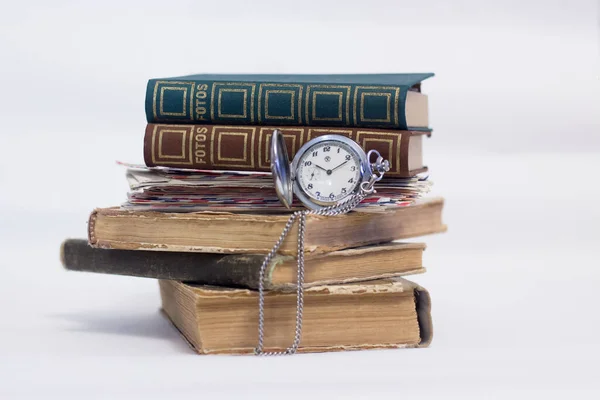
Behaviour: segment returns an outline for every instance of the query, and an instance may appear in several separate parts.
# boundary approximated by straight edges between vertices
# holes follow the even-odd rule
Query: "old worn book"
[[[270,171],[270,144],[272,133],[275,129],[280,129],[286,140],[287,150],[291,159],[305,143],[318,136],[333,134],[349,137],[363,147],[365,151],[376,150],[390,162],[390,171],[386,172],[386,177],[410,177],[428,170],[423,163],[423,136],[430,133],[421,131],[375,130],[374,129],[318,127],[291,127],[200,125],[186,125],[148,124],[145,132],[144,145],[144,157],[146,165],[151,167],[156,166],[180,168],[265,171]]]
[[[302,75],[229,75],[205,74],[159,79],[152,79],[148,82],[146,94],[146,114],[148,122],[217,124],[222,125],[273,125],[362,127],[406,130],[411,129],[427,129],[429,121],[427,96],[421,92],[421,82],[434,75],[430,73],[411,73],[406,74]]]
[[[174,213],[129,211],[118,208],[105,208],[92,211],[88,225],[88,238],[91,245],[98,248],[138,250],[183,251],[215,253],[267,254],[279,237],[288,219],[290,214],[257,214],[214,212]],[[316,254],[441,232],[447,229],[442,221],[443,198],[419,201],[412,206],[389,208],[377,212],[355,211],[340,216],[330,217],[310,215],[306,219],[305,252]],[[297,248],[297,221],[278,251],[282,254],[295,255]]]
[[[385,348],[419,347],[428,345],[432,338],[432,327],[430,313],[430,299],[426,290],[407,280],[397,278],[342,285],[318,286],[305,290],[302,338],[298,352],[317,352]],[[196,351],[202,354],[251,354],[257,342],[258,316],[258,293],[252,290],[190,285],[175,281],[160,280],[160,288],[163,311]],[[296,311],[296,294],[287,292],[267,292],[265,299],[265,351],[282,351],[291,344],[294,334]]]
[[[224,254],[181,252],[167,252],[102,249],[92,248],[84,239],[69,239],[64,241],[61,247],[61,261],[66,269],[71,270],[184,281],[220,286],[243,287],[257,289],[259,282],[259,272],[265,255],[249,254]],[[305,287],[327,284],[336,284],[413,274],[424,272],[421,258],[426,245],[420,243],[388,243],[337,251],[321,255],[308,255],[305,259]],[[297,261],[293,256],[276,255],[267,267],[265,277],[265,289],[294,290],[297,278]]]

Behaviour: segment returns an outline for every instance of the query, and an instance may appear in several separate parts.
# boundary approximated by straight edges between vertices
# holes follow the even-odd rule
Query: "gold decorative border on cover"
[[[361,95],[361,101],[360,99],[361,104],[360,115],[361,121],[374,122],[381,122],[388,123],[392,122],[391,119],[391,114],[390,110],[391,102],[391,93],[380,93],[366,92],[362,92]],[[386,119],[378,118],[364,118],[364,105],[366,96],[375,97],[379,97],[384,96],[386,99]]]
[[[221,132],[218,137],[218,141],[217,148],[218,149],[217,156],[217,161],[227,161],[240,162],[247,163],[247,156],[248,132]],[[221,141],[224,136],[242,136],[244,139],[243,154],[242,158],[224,157],[221,155],[222,143]]]
[[[388,143],[389,149],[388,160],[390,163],[390,172],[396,173],[400,173],[400,158],[401,150],[402,134],[397,133],[390,133],[382,131],[362,131],[360,130],[356,132],[356,142],[366,151],[370,150],[367,145],[368,142],[379,142]],[[396,155],[393,160],[392,158],[394,147],[394,142],[396,142]],[[368,137],[375,134],[378,137]],[[382,137],[389,137],[386,139]]]
[[[262,101],[263,89],[265,94],[264,115],[264,119],[274,119],[295,121],[299,124],[301,123],[301,107],[303,95],[303,85],[297,84],[273,83],[260,83],[258,91],[258,122],[263,123],[262,112]],[[290,116],[270,116],[268,113],[268,97],[269,93],[288,93],[292,94],[290,105],[291,109]],[[298,93],[297,104],[295,99],[296,91],[292,89],[297,89]],[[296,121],[296,114],[298,116],[298,120]],[[275,88],[277,89],[269,89],[269,87]],[[280,89],[282,88],[292,88],[290,89]]]
[[[254,93],[257,85],[253,83],[219,82],[212,83],[210,108],[211,114],[211,120],[215,121],[215,102],[217,105],[218,118],[231,118],[248,119],[248,96],[250,99],[250,119],[246,122],[254,123]],[[244,92],[244,98],[243,103],[244,113],[242,114],[223,114],[221,111],[221,101],[222,99],[221,92]],[[236,88],[226,88],[229,86],[239,86]],[[215,94],[218,89],[218,95],[215,100]]]
[[[362,121],[371,122],[392,122],[396,126],[399,122],[399,117],[398,112],[401,88],[397,86],[356,86],[354,90],[354,105],[353,109],[354,123],[355,125]],[[358,108],[359,98],[358,94],[360,90],[379,90],[379,92],[365,92],[371,95],[388,96],[388,102],[391,98],[391,95],[394,94],[393,115],[393,121],[382,120],[380,119],[364,119],[364,93],[361,93],[360,102],[360,111],[361,121],[358,121],[359,114],[357,108]],[[388,107],[387,114],[389,120],[391,113],[390,107]],[[381,92],[381,90],[386,90],[390,92]]]
[[[186,115],[187,90],[187,88],[183,87],[161,87],[160,94],[160,102],[159,100],[160,107],[160,111],[159,109],[161,115],[176,116],[181,117]],[[163,107],[164,103],[164,94],[166,90],[173,91],[183,91],[183,97],[182,102],[183,108],[181,112],[168,112],[164,111]]]
[[[151,155],[153,165],[163,161],[173,165],[193,165],[193,126],[189,125],[169,125],[169,128],[164,128],[160,125],[156,125],[153,130],[151,144]],[[162,150],[163,142],[163,133],[183,133],[182,144],[182,157],[174,156],[164,155]],[[185,148],[186,142],[188,146],[187,152]],[[173,159],[179,159],[183,161],[176,161]],[[189,134],[189,139],[185,137]],[[179,129],[172,129],[174,128],[181,128]]]
[[[325,128],[309,128],[308,131],[306,141],[308,141],[316,137],[325,135],[330,134],[335,134],[345,136],[353,140],[353,133],[354,133],[352,129],[347,129]]]
[[[295,106],[295,92],[292,90],[270,90],[265,92],[265,118],[270,119],[278,119],[291,120],[295,120],[295,114],[294,110]],[[290,105],[290,116],[273,116],[269,115],[269,101],[268,101],[270,93],[281,94],[291,94]]]
[[[288,155],[292,159],[298,150],[300,145],[304,144],[304,141],[302,140],[305,128],[285,128],[283,129],[271,127],[264,127],[259,130],[258,149],[258,164],[259,168],[263,168],[270,169],[270,148],[269,143],[272,133],[276,129],[280,129],[285,140],[291,139],[292,152]],[[291,133],[297,130],[297,134],[293,134]],[[263,142],[264,144],[264,151],[263,148]]]
[[[344,120],[343,110],[345,107],[346,123],[348,123],[350,119],[350,100],[351,86],[345,85],[308,85],[306,95],[306,105],[305,110],[306,124],[310,121],[318,121],[341,122]],[[338,116],[337,118],[322,118],[316,117],[316,98],[318,94],[327,95],[338,95],[340,99],[339,101]],[[310,105],[311,95],[310,97],[311,90],[313,91],[312,104],[312,108]],[[346,97],[345,106],[343,105],[344,99],[343,99],[345,93]],[[313,119],[309,118],[309,109],[311,109],[310,117]],[[339,89],[336,92],[335,89]]]
[[[312,119],[317,121],[321,120],[334,121],[343,121],[342,105],[343,107],[343,93],[338,92],[324,91],[314,91],[312,101]],[[338,116],[335,118],[324,118],[316,116],[316,103],[318,95],[338,95]]]
[[[161,159],[186,159],[185,148],[185,143],[188,130],[184,129],[162,129],[159,133],[159,140],[158,157]],[[165,134],[177,134],[181,134],[182,138],[181,155],[171,155],[163,154],[163,139]]]
[[[153,116],[155,120],[159,120],[160,116],[189,117],[190,120],[193,120],[193,114],[192,112],[193,108],[194,82],[174,81],[156,81],[154,86],[152,103]],[[167,90],[176,90],[183,91],[183,109],[181,113],[177,112],[165,112],[163,106],[164,92]],[[187,93],[188,85],[190,89],[189,104],[189,116],[186,111]],[[185,87],[177,86],[179,85],[185,85]],[[160,98],[159,95],[159,86],[160,88]],[[157,105],[157,98],[159,104]]]
[[[217,106],[218,112],[217,114],[219,118],[247,118],[247,105],[248,101],[247,96],[247,92],[243,89],[229,88],[227,89],[220,89],[219,92]],[[221,102],[223,93],[243,93],[243,102],[242,106],[243,110],[243,114],[226,114],[221,111]]]
[[[255,164],[254,159],[254,146],[253,146],[256,129],[255,127],[227,126],[213,126],[211,131],[210,148],[210,154],[211,164],[216,167],[243,167],[254,168]],[[244,141],[244,148],[242,158],[224,157],[221,155],[222,143],[222,136],[242,136]],[[248,143],[252,144],[249,149],[248,148]],[[217,147],[215,152],[215,139]],[[248,149],[250,154],[248,155]]]

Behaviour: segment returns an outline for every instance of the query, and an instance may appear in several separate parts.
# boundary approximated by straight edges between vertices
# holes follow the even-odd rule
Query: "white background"
[[[195,1],[105,1],[1,2],[0,15],[0,399],[197,398],[217,395],[271,398],[372,398],[385,394],[399,398],[576,398],[600,398],[600,294],[599,227],[600,121],[598,4],[594,0],[316,1]],[[424,149],[437,194],[445,196],[448,233],[427,238],[426,274],[414,278],[432,294],[435,337],[429,349],[316,354],[274,359],[246,357],[202,357],[194,354],[160,315],[157,283],[151,280],[64,272],[58,260],[59,244],[65,237],[85,237],[87,214],[95,207],[117,205],[124,199],[126,188],[123,171],[114,165],[115,160],[141,162],[145,121],[143,101],[147,78],[208,72],[275,73],[434,72],[436,77],[425,82],[434,134]]]

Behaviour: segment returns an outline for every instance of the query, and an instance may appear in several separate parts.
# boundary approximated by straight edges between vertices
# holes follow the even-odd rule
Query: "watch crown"
[[[390,164],[388,160],[383,160],[382,164],[381,162],[381,167],[380,172],[388,172],[390,169]]]
[[[383,157],[379,156],[375,163],[371,164],[372,170],[379,173],[384,173],[389,171],[390,169],[390,164],[388,160],[384,160]]]

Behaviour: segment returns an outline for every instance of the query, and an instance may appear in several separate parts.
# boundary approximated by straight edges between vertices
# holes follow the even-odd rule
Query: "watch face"
[[[320,204],[329,204],[340,201],[355,192],[362,179],[361,159],[357,152],[347,144],[337,140],[329,140],[319,142],[307,149],[298,161],[296,175],[297,183],[305,194],[310,198]]]

